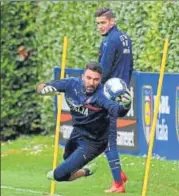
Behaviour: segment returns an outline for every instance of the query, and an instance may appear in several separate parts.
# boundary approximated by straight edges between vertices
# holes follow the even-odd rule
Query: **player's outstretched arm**
[[[60,91],[59,93],[55,87],[48,84],[42,83],[41,83],[37,85],[36,90],[38,94],[39,92],[39,94],[44,96],[45,95],[56,95],[60,94]]]

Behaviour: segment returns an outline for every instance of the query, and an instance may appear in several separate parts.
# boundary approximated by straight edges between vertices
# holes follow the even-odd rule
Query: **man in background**
[[[133,69],[133,64],[132,45],[131,41],[128,35],[120,31],[117,27],[115,23],[115,16],[112,10],[108,8],[100,8],[95,14],[96,24],[99,32],[104,38],[101,44],[99,51],[99,63],[102,64],[103,72],[103,76],[101,81],[103,84],[109,79],[113,77],[117,77],[123,79],[126,83],[128,87],[130,82],[131,76]],[[119,157],[117,147],[117,118],[112,116],[110,118],[110,129],[108,142],[108,146],[105,152],[112,174],[114,181],[109,189],[104,191],[107,193],[116,192],[122,193],[125,192],[124,183],[127,181],[127,177],[123,171],[122,171]]]

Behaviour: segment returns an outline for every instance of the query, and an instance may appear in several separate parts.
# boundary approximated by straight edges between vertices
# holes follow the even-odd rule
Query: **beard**
[[[93,93],[95,90],[95,88],[91,86],[87,87],[86,88],[86,93],[89,94]]]

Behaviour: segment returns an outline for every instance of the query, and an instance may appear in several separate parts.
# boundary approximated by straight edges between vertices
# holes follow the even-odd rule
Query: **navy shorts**
[[[60,181],[67,181],[71,175],[71,174],[80,169],[89,162],[95,158],[102,153],[106,149],[107,145],[107,140],[98,142],[89,140],[87,138],[81,137],[82,138],[69,139],[66,144],[65,148],[64,157],[64,162],[57,167],[54,172],[54,176],[55,180]]]

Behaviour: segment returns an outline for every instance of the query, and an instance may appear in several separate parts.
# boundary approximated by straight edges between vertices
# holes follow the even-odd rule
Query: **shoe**
[[[119,183],[120,182],[113,182],[110,188],[106,190],[105,189],[105,193],[125,193],[125,188],[123,182]]]
[[[120,174],[121,176],[122,181],[123,183],[113,182],[110,188],[110,189],[105,190],[106,193],[118,192],[119,193],[124,193],[125,191],[124,182],[125,184],[126,183],[128,179],[125,173],[121,170]]]
[[[88,165],[87,165],[83,168],[86,172],[86,176],[89,176],[95,173],[97,169],[97,164],[96,163],[92,163]]]
[[[54,180],[54,170],[50,171],[47,173],[47,178],[50,180]]]
[[[120,174],[121,176],[121,180],[122,178],[123,183],[126,183],[128,179],[125,173],[121,170]]]

